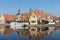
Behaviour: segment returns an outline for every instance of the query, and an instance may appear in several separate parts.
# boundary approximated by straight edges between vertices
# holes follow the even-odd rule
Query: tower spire
[[[22,14],[20,12],[20,6],[17,13],[17,15],[18,15]]]
[[[20,13],[20,8],[19,6],[18,13]]]

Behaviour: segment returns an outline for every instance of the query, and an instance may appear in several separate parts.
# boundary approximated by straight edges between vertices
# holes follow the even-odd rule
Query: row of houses
[[[20,23],[18,23],[16,24],[16,21],[21,22],[22,21],[26,23],[26,22],[29,23],[30,25],[38,25],[38,24],[55,24],[55,23],[59,23],[60,22],[60,17],[53,16],[52,14],[46,13],[44,11],[34,10],[30,9],[29,12],[25,12],[25,13],[20,13],[20,10],[18,10],[18,13],[14,15],[11,14],[2,14],[2,15],[0,15],[0,24],[10,23],[9,24],[12,23],[11,25],[12,25],[12,28],[19,28],[19,27],[17,27],[17,25],[19,26],[21,26],[22,24],[20,25]],[[32,34],[32,32],[33,32],[33,35],[34,33],[37,33],[38,28],[36,26],[30,27],[30,31],[32,31],[31,33]],[[3,32],[5,28],[0,25],[0,28],[1,30],[3,29]],[[12,23],[13,21],[14,23]],[[33,32],[34,30],[35,32]],[[13,27],[16,26],[16,27]],[[15,25],[13,26],[13,25]],[[3,28],[1,29],[1,28]],[[14,23],[15,23],[15,24]]]
[[[50,23],[54,24],[59,22],[60,21],[59,17],[53,16],[52,14],[46,13],[42,11],[36,10],[31,10],[31,13],[29,21],[32,25],[34,21],[35,23],[33,24],[42,24],[40,23],[48,24],[52,24]]]
[[[3,24],[7,22],[16,21],[22,21],[20,20],[25,21],[27,20],[28,23],[29,21],[29,24],[33,25],[33,24],[37,25],[38,24],[45,23],[45,24],[57,22],[57,24],[60,20],[59,17],[54,16],[51,14],[43,12],[44,11],[34,10],[30,9],[29,12],[25,13],[23,13],[21,14],[18,9],[18,13],[16,15],[8,14],[4,14],[0,15],[0,24]]]

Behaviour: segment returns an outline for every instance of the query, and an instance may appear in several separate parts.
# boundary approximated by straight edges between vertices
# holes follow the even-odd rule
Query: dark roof
[[[20,11],[19,9],[16,15],[20,15],[21,14]]]
[[[20,15],[20,13],[15,14],[18,15]]]

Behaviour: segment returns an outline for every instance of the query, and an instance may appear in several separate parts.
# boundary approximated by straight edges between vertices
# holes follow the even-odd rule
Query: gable
[[[4,16],[2,14],[0,17],[0,20],[5,20]]]
[[[31,15],[33,12],[35,16],[36,15],[37,18],[40,18],[44,20],[48,20],[49,15],[51,20],[52,18],[53,20],[52,16],[54,15],[46,13],[41,11],[35,10],[31,10]]]
[[[37,18],[35,14],[34,13],[33,11],[30,17],[30,20],[36,20]]]

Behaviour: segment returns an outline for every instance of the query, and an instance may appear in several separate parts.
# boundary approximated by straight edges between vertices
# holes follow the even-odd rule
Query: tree
[[[29,17],[28,15],[24,21],[25,22],[29,22]]]
[[[14,22],[16,22],[16,20],[11,21]]]
[[[9,26],[5,26],[6,29],[7,27],[7,29],[11,27]]]

